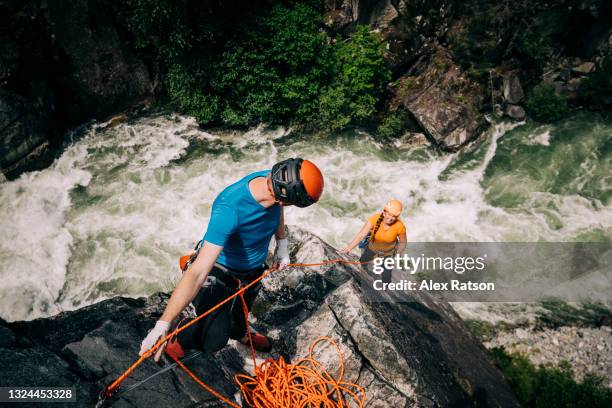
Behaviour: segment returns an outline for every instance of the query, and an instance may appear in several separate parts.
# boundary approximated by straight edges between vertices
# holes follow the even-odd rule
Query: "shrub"
[[[567,101],[565,97],[556,93],[553,85],[545,84],[535,87],[528,97],[525,104],[528,112],[534,119],[543,122],[554,122],[565,116],[569,112]]]
[[[507,352],[501,347],[491,349],[491,354],[495,363],[501,370],[515,392],[522,406],[526,407],[551,408],[566,408],[580,407],[591,408],[608,407],[612,402],[612,391],[603,384],[603,379],[593,375],[587,375],[582,382],[578,382],[573,379],[573,374],[570,366],[567,362],[563,362],[557,366],[547,366],[541,365],[536,368],[525,355]]]
[[[227,21],[214,21],[192,0],[169,1],[131,0],[132,9],[131,28],[139,48],[153,54],[159,62],[170,101],[178,111],[195,116],[200,123],[222,123],[241,126],[252,125],[260,122],[280,123],[333,130],[341,130],[349,126],[365,124],[374,116],[390,74],[383,61],[383,44],[378,34],[370,32],[366,26],[359,27],[351,38],[344,41],[328,38],[322,28],[322,11],[306,3],[299,3],[292,6],[277,4],[268,9],[256,6],[239,10],[240,18],[235,16]]]
[[[334,47],[334,58],[337,62],[339,69],[332,80],[332,84],[326,88],[321,97],[319,106],[320,126],[332,130],[338,130],[350,125],[361,125],[366,123],[374,114],[387,82],[390,80],[390,71],[385,67],[383,57],[384,50],[383,43],[378,34],[370,31],[367,26],[360,26],[350,40],[345,42],[337,42]]]
[[[303,123],[315,120],[318,114],[317,100],[323,88],[333,76],[333,56],[324,34],[318,29],[322,19],[315,10],[300,3],[293,8],[278,5],[273,8],[270,15],[258,19],[240,35],[228,41],[219,62],[212,66],[211,83],[213,92],[222,97],[225,107],[222,119],[230,124],[248,124],[264,121],[268,122],[283,121]]]
[[[595,71],[582,81],[579,91],[579,96],[582,102],[588,106],[597,109],[606,109],[612,102],[609,98],[612,98],[612,56],[606,56],[600,63]]]
[[[384,117],[377,129],[378,135],[384,138],[389,138],[396,137],[400,136],[405,129],[410,120],[408,114],[402,109],[398,109]]]
[[[173,65],[168,73],[167,82],[168,94],[177,109],[196,118],[199,123],[206,124],[215,121],[219,114],[219,101],[217,97],[209,95],[203,92],[203,87],[196,82],[197,75],[191,75],[180,65]]]
[[[531,30],[528,30],[520,36],[514,48],[515,54],[521,62],[523,73],[522,78],[525,85],[531,86],[538,81],[542,74],[544,67],[552,52],[552,48],[550,44],[550,40],[546,34],[540,31],[535,32]]]

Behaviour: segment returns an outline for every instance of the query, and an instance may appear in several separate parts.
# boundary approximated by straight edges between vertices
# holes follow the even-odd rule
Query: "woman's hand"
[[[340,250],[340,253],[344,254],[348,254],[353,250],[351,249],[354,249],[349,246],[345,247]]]

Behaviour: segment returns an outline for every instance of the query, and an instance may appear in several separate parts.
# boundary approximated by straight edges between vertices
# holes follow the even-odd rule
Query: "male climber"
[[[306,207],[318,201],[322,193],[324,184],[323,177],[318,167],[311,162],[300,158],[291,158],[275,164],[271,170],[261,171],[250,174],[224,189],[213,202],[210,220],[196,259],[189,265],[176,286],[160,319],[142,342],[140,355],[155,345],[158,340],[167,335],[171,324],[192,301],[198,316],[238,290],[239,282],[246,285],[261,275],[267,268],[265,261],[272,235],[276,237],[275,263],[282,267],[290,262],[284,228],[283,206],[292,205]],[[168,342],[166,352],[176,358],[183,358],[186,349],[198,349],[213,353],[225,346],[230,338],[248,345],[247,326],[240,298],[235,299],[178,334]],[[271,350],[271,341],[265,336],[250,329],[255,349],[266,352]],[[259,282],[243,294],[249,310],[260,288]],[[165,346],[156,352],[155,361],[159,360]]]

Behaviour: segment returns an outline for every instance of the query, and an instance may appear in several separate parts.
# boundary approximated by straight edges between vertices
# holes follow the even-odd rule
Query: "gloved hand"
[[[159,319],[153,329],[149,332],[141,344],[141,348],[139,354],[141,356],[148,350],[156,344],[159,339],[167,335],[169,327],[169,323]],[[165,346],[161,346],[154,357],[155,361],[159,361],[159,359]]]
[[[278,264],[279,270],[286,266],[290,263],[290,259],[288,249],[288,240],[286,238],[277,240],[276,247],[276,252],[274,262]]]

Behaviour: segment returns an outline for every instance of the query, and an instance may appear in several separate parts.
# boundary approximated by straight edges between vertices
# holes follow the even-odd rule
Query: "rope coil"
[[[294,364],[288,364],[281,356],[278,360],[268,359],[257,368],[254,376],[239,374],[235,376],[235,380],[238,384],[246,406],[256,408],[299,408],[314,407],[337,408],[350,407],[344,395],[350,396],[349,401],[362,408],[365,400],[365,389],[357,384],[344,381],[345,363],[338,345],[330,337],[319,337],[311,344],[308,357],[300,359]],[[337,379],[313,356],[315,347],[321,342],[326,342],[334,347],[337,351],[340,363],[340,372]]]

